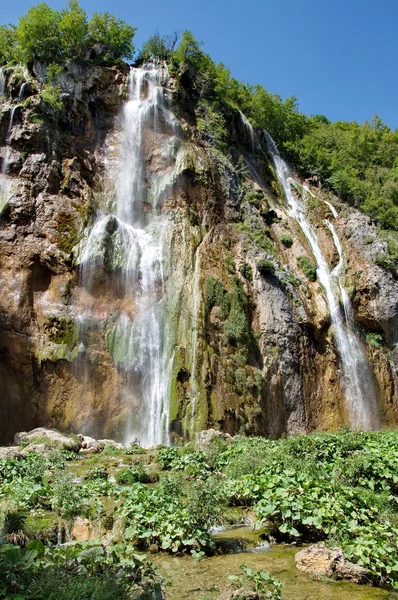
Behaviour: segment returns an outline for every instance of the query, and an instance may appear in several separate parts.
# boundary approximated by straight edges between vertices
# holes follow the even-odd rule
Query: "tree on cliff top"
[[[78,0],[69,0],[67,8],[59,11],[53,9],[43,2],[31,7],[24,16],[20,17],[18,26],[0,26],[0,64],[4,64],[13,60],[19,60],[26,62],[37,60],[47,63],[60,63],[66,60],[72,60],[80,62],[92,59],[99,62],[114,63],[124,59],[132,59],[134,52],[133,39],[136,29],[127,24],[123,21],[108,13],[94,13],[91,19],[87,20],[87,14],[79,4]]]

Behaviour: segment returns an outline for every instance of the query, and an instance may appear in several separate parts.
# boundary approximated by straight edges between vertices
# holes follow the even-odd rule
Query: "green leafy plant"
[[[268,573],[262,570],[256,571],[242,564],[241,568],[244,574],[240,576],[229,576],[229,580],[233,582],[238,591],[234,593],[234,597],[238,600],[250,600],[254,595],[259,600],[280,600],[283,584],[277,579],[272,576]]]
[[[309,281],[315,282],[317,278],[316,266],[308,257],[303,255],[297,258],[297,264]]]

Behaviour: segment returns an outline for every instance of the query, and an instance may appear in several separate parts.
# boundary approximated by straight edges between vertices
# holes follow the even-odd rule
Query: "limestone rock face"
[[[322,545],[314,545],[299,552],[295,556],[296,565],[299,570],[316,577],[326,577],[336,579],[342,579],[360,584],[368,581],[366,568],[356,565],[346,560],[342,551],[340,548],[330,549]]]
[[[201,431],[211,429],[230,434],[263,435],[275,438],[282,434],[336,429],[348,420],[341,379],[341,363],[325,295],[319,281],[311,281],[299,266],[301,258],[314,262],[312,251],[296,220],[289,215],[262,132],[252,134],[237,111],[227,108],[225,132],[228,150],[218,147],[212,132],[204,128],[191,68],[176,78],[165,78],[166,96],[180,132],[177,143],[164,123],[160,132],[148,126],[143,134],[142,150],[157,199],[156,210],[167,222],[164,234],[164,325],[172,349],[169,370],[168,432],[170,441],[188,441]],[[130,396],[128,383],[138,376],[126,368],[128,351],[116,336],[115,319],[124,310],[132,321],[141,298],[135,296],[135,282],[129,299],[120,291],[120,231],[116,216],[109,214],[89,286],[84,284],[84,269],[79,261],[97,216],[106,214],[104,206],[116,201],[111,192],[112,174],[106,180],[107,164],[114,160],[120,133],[120,112],[126,98],[127,64],[116,67],[84,66],[67,63],[59,79],[63,109],[58,112],[39,95],[46,77],[45,65],[35,64],[30,71],[12,78],[14,66],[5,69],[6,95],[0,99],[0,317],[0,443],[11,443],[16,432],[42,426],[82,432],[84,450],[95,450],[101,438],[124,443],[127,419],[140,416],[140,404],[149,400]],[[378,258],[387,247],[368,218],[306,181],[311,198],[307,210],[329,269],[335,268],[340,258],[326,220],[332,221],[345,256],[341,278],[352,304],[354,325],[374,377],[381,426],[398,424],[398,288],[394,274],[381,267]],[[173,166],[167,163],[165,149],[172,146]],[[86,333],[82,334],[82,321],[90,322]],[[26,79],[21,98],[21,77]],[[149,186],[145,176],[140,185]],[[147,202],[142,211],[152,210]]]

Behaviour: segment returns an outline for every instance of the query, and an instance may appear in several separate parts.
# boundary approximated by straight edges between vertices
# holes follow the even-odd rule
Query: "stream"
[[[296,568],[294,556],[302,547],[277,544],[268,548],[266,544],[263,550],[255,549],[256,543],[262,543],[258,532],[253,531],[250,526],[230,528],[214,535],[215,539],[234,540],[239,545],[248,546],[242,551],[208,557],[196,562],[189,556],[176,556],[160,553],[147,556],[156,566],[166,582],[166,600],[216,600],[223,591],[229,589],[228,575],[240,575],[240,566],[245,565],[255,570],[265,570],[283,582],[282,600],[371,600],[375,599],[398,600],[398,593],[378,588],[337,581],[316,581]]]

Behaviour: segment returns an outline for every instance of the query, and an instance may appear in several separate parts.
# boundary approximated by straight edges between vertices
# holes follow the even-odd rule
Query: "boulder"
[[[6,458],[13,458],[20,457],[21,455],[20,449],[15,447],[0,447],[0,459]]]
[[[110,439],[102,439],[98,440],[98,442],[100,445],[100,446],[102,449],[108,446],[112,446],[118,449],[119,449],[123,450],[127,448],[122,444]]]
[[[200,432],[196,434],[195,443],[200,447],[206,446],[212,442],[214,438],[223,439],[231,439],[231,435],[227,433],[222,432],[215,429],[208,429]]]
[[[82,444],[80,452],[85,453],[93,452],[94,453],[99,452],[103,447],[100,443],[100,442],[89,436],[84,436],[80,434],[78,434],[78,438],[79,438]]]
[[[323,545],[313,545],[299,552],[295,556],[296,567],[301,571],[315,577],[326,577],[338,580],[346,580],[355,583],[364,583],[368,581],[367,573],[366,569],[358,565],[353,564],[345,559],[341,548],[336,548],[330,549]]]
[[[20,432],[15,435],[14,440],[14,446],[21,445],[29,445],[33,444],[37,446],[43,445],[75,452],[79,452],[82,444],[78,436],[71,434],[66,434],[54,429],[40,427],[27,432]]]

